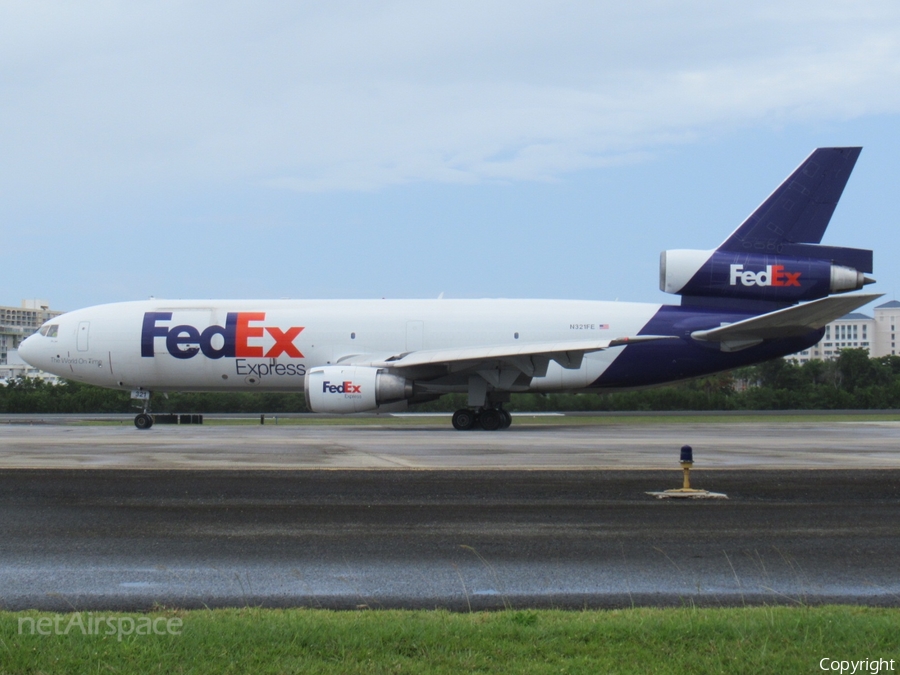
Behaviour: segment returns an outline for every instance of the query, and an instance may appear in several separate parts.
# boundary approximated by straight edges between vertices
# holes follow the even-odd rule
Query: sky
[[[724,3],[719,0],[540,2],[528,0],[334,2],[0,1],[0,246],[3,262],[2,306],[43,297],[57,310],[143,298],[420,298],[527,297],[679,302],[658,290],[658,252],[671,248],[715,248],[816,146],[859,145],[865,147],[822,243],[875,249],[875,290],[894,300],[900,292],[900,204],[900,4],[893,0],[789,0]]]

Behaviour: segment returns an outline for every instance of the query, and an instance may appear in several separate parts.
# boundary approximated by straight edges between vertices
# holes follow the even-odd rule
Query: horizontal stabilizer
[[[453,349],[421,350],[373,360],[357,358],[353,359],[353,364],[384,368],[406,368],[418,366],[453,364],[464,362],[476,363],[525,357],[542,356],[554,360],[566,358],[634,343],[666,339],[671,339],[671,336],[642,335],[606,340],[588,340],[535,343],[511,344]]]
[[[822,328],[827,324],[882,296],[884,294],[858,294],[852,295],[831,296],[800,305],[779,310],[742,321],[707,330],[697,331],[690,335],[695,340],[749,345],[764,340],[800,336]]]

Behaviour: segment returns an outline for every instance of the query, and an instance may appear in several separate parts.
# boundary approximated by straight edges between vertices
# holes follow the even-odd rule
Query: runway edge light
[[[690,487],[690,470],[693,465],[693,448],[689,445],[683,445],[680,450],[680,462],[683,472],[683,486],[678,489],[671,489],[660,492],[647,492],[646,494],[656,497],[658,499],[677,498],[686,499],[728,499],[727,494],[712,492],[702,489],[694,489]]]

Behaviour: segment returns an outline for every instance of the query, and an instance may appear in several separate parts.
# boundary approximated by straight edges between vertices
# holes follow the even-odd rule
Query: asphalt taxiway
[[[152,428],[0,425],[0,607],[89,610],[219,606],[444,607],[459,610],[508,607],[609,607],[647,605],[849,602],[900,606],[900,460],[900,424],[892,422],[813,422],[522,426],[498,433],[458,432],[430,425],[199,427]],[[695,446],[694,485],[729,494],[727,501],[675,502],[654,500],[645,492],[681,486],[677,448],[684,442]]]

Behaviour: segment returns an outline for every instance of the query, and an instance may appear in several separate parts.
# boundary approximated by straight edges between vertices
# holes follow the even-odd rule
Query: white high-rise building
[[[43,323],[54,317],[58,316],[64,312],[49,309],[49,301],[37,299],[22,300],[21,307],[0,306],[0,365],[6,364],[8,353],[17,349],[19,345],[24,339],[37,331]]]
[[[814,359],[828,360],[836,358],[843,348],[859,348],[866,349],[871,357],[877,357],[898,354],[897,328],[900,324],[900,301],[890,301],[874,308],[874,318],[861,313],[851,313],[828,324],[823,339],[818,343],[809,349],[789,357],[801,363]]]
[[[875,339],[873,356],[898,355],[898,343],[896,338],[897,328],[900,324],[900,302],[894,300],[875,307],[874,316]]]
[[[44,322],[63,313],[62,311],[50,310],[48,301],[37,299],[23,300],[20,307],[0,306],[0,384],[13,377],[27,376],[55,380],[55,376],[51,376],[33,368],[18,358],[17,351],[19,345],[24,339],[37,331]]]

